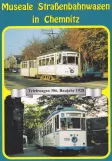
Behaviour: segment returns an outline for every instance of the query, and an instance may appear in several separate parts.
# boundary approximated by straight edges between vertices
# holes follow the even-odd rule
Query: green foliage
[[[24,114],[24,123],[25,127],[26,127],[30,129],[35,129],[39,126],[40,126],[42,122],[41,117],[42,110],[41,106],[35,105],[25,105]]]

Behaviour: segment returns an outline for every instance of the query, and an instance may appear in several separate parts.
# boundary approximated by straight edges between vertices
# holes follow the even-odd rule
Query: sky
[[[47,36],[46,35],[42,33],[42,29],[8,29],[5,33],[5,37],[4,35],[5,41],[5,58],[7,58],[10,54],[15,55],[20,55],[22,51],[22,50],[28,43],[30,39],[31,41],[34,37],[38,40],[42,40],[41,41],[47,38]],[[59,29],[53,29],[55,30],[53,31],[58,33],[59,31]]]

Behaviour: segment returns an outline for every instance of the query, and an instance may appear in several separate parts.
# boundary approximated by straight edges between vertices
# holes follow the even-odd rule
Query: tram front
[[[77,150],[75,151],[86,150],[87,148],[87,141],[86,124],[86,116],[85,112],[81,112],[77,111],[73,112],[74,111],[68,111],[64,112],[60,112],[59,115],[59,128],[56,132],[56,140],[55,145],[56,143],[56,149],[61,150]]]

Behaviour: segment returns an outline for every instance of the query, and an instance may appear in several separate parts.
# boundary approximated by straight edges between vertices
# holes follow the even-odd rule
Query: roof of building
[[[20,63],[22,59],[21,60],[21,55],[12,55],[12,54],[8,56],[9,57],[5,59],[8,60],[9,60],[10,57],[15,57],[17,61],[17,64],[21,64]]]

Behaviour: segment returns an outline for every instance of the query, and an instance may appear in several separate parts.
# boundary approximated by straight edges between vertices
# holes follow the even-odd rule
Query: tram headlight
[[[78,137],[72,137],[72,142],[75,143],[76,143],[78,139],[76,138]]]

